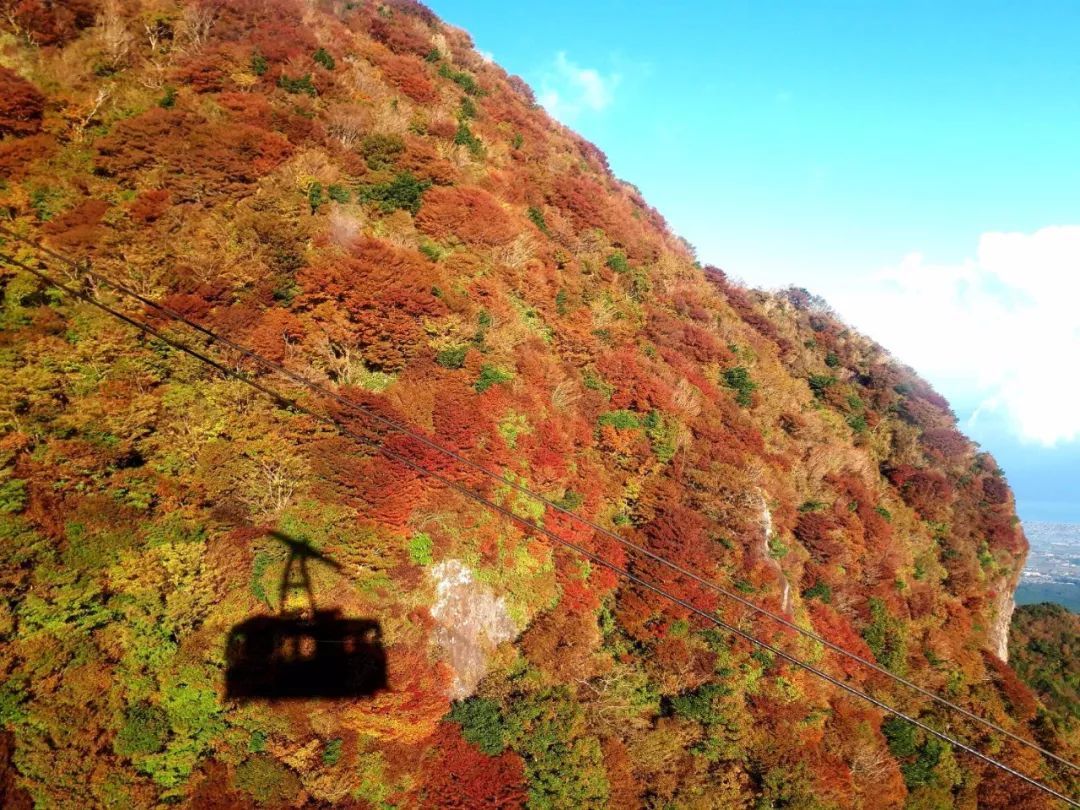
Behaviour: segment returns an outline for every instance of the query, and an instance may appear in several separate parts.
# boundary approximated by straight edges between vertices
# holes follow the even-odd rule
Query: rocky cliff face
[[[0,45],[0,198],[6,227],[92,265],[94,269],[546,498],[1022,733],[1029,719],[1005,693],[1003,616],[1027,546],[996,463],[960,435],[946,401],[803,289],[755,293],[700,263],[632,186],[613,177],[600,150],[546,117],[523,82],[480,58],[465,35],[414,2],[36,2],[12,5]],[[44,806],[151,805],[158,801],[358,802],[376,805],[884,807],[1039,801],[1037,796],[924,737],[884,722],[881,713],[700,622],[681,608],[547,543],[456,492],[151,340],[5,265],[0,343],[0,572],[4,583],[1,718],[13,735],[17,783]],[[255,613],[277,611],[275,581],[287,567],[281,536],[319,551],[309,586],[323,606],[380,622],[389,689],[350,698],[241,703],[223,698],[228,630]],[[908,694],[508,486],[384,428],[361,412],[294,386],[155,315],[154,323],[500,505],[935,723],[944,719]],[[2,251],[64,276],[65,266],[10,238]],[[140,318],[154,315],[96,284],[92,294]],[[1019,767],[1037,768],[1031,756],[972,732]],[[448,597],[451,568],[473,588]],[[469,626],[476,597],[488,608]]]

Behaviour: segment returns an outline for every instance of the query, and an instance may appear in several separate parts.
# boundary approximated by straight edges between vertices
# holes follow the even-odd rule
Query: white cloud
[[[975,257],[956,264],[934,264],[918,253],[909,254],[896,266],[876,273],[849,289],[830,294],[834,306],[846,318],[936,385],[944,394],[976,397],[980,403],[972,419],[994,410],[1006,418],[1020,438],[1048,446],[1080,438],[1080,226],[1054,226],[1031,233],[985,233],[980,238]]]
[[[614,101],[614,91],[620,81],[620,76],[614,73],[605,75],[593,68],[583,68],[568,60],[565,53],[560,52],[556,56],[549,71],[541,77],[538,101],[553,116],[565,122],[572,121],[584,112],[601,112]]]

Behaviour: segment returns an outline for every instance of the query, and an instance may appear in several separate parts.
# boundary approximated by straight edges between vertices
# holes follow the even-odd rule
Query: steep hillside
[[[993,460],[960,435],[946,401],[804,291],[753,293],[697,260],[632,186],[613,177],[600,150],[546,117],[523,82],[481,58],[467,37],[414,2],[6,0],[0,48],[0,224],[87,266],[505,477],[1022,735],[1075,757],[1035,715],[1035,700],[1004,662],[1013,591],[1027,549],[1008,487]],[[0,331],[0,717],[11,762],[0,780],[43,807],[267,805],[621,807],[1050,807],[1042,794],[763,652],[418,472],[56,290],[16,265],[0,264]],[[1068,786],[1032,751],[984,730],[551,509],[328,398],[297,387],[17,240],[6,238],[0,252],[66,280],[356,430],[685,599],[1060,788]],[[340,678],[307,679],[310,693],[276,694],[250,640],[274,626],[298,647],[337,643],[328,667],[361,655],[373,676],[342,694]],[[321,638],[303,630],[312,597],[320,613]]]
[[[1067,739],[1074,750],[1080,745],[1080,616],[1056,604],[1044,603],[1024,606],[1017,609],[1013,617],[1009,643],[1011,664],[1021,679],[1033,689],[1046,710],[1046,716],[1039,721],[1054,724],[1057,732]]]

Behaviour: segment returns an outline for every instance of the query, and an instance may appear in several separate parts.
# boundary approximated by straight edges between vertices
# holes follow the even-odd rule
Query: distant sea
[[[1080,524],[1033,522],[1024,522],[1024,528],[1031,546],[1029,556],[1016,593],[1016,602],[1020,605],[1044,602],[1055,602],[1074,612],[1080,613]]]

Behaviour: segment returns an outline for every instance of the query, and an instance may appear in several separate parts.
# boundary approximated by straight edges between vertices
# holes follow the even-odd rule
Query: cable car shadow
[[[226,643],[225,697],[243,701],[256,700],[340,699],[369,697],[388,688],[386,659],[380,623],[373,618],[346,618],[337,610],[316,610],[306,562],[312,560],[335,567],[339,566],[305,543],[275,532],[270,532],[290,550],[281,585],[282,606],[290,589],[301,588],[306,592],[311,609],[301,614],[264,614],[251,617],[231,628]],[[299,582],[290,579],[298,571]]]

